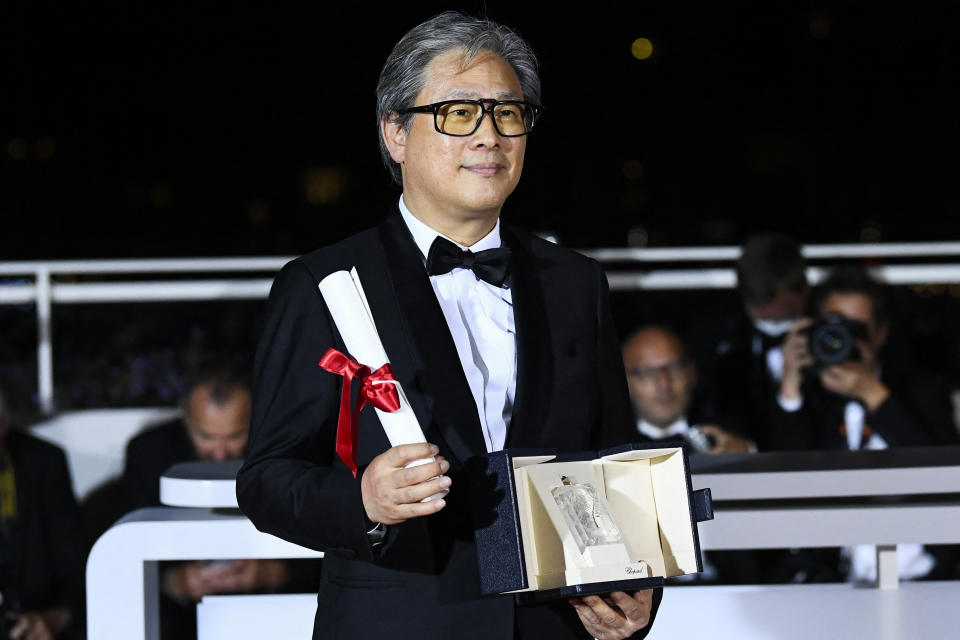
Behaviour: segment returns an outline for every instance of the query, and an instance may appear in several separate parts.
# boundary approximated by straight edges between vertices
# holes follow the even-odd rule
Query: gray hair
[[[408,31],[395,46],[388,57],[381,72],[377,87],[377,117],[378,137],[382,158],[396,183],[402,184],[400,167],[393,160],[380,134],[380,124],[387,119],[399,123],[408,131],[413,114],[399,115],[401,109],[412,107],[416,98],[426,83],[425,70],[436,57],[455,51],[464,52],[461,68],[465,69],[480,51],[490,52],[504,59],[516,73],[522,89],[524,101],[540,105],[541,95],[538,62],[530,45],[513,30],[486,18],[475,18],[460,12],[448,11],[434,17]]]

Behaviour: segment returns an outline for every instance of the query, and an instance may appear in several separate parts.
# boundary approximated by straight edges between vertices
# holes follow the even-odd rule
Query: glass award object
[[[563,475],[561,479],[561,485],[552,489],[551,493],[581,553],[590,547],[624,543],[623,536],[609,508],[595,485],[589,482],[579,483],[573,478]]]

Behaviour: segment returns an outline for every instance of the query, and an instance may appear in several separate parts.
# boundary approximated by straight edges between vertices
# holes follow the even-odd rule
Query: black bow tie
[[[430,276],[448,273],[455,268],[460,267],[472,270],[477,277],[497,287],[502,287],[509,269],[511,250],[505,247],[480,251],[475,253],[468,250],[461,250],[458,246],[442,237],[437,236],[430,248],[427,258],[427,271]]]
[[[765,354],[773,349],[781,346],[787,335],[775,336],[771,336],[759,331],[754,331],[754,335],[759,339],[760,349],[760,354]]]

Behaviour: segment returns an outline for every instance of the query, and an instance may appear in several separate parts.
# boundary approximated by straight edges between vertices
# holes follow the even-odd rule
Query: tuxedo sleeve
[[[867,423],[892,446],[926,446],[938,444],[956,444],[956,436],[952,426],[949,388],[937,378],[931,375],[917,374],[914,383],[908,387],[892,389],[888,398],[872,413],[867,416]]]
[[[323,551],[339,550],[363,559],[371,559],[359,481],[336,456],[335,443],[341,379],[321,369],[317,363],[328,348],[335,345],[335,332],[318,287],[318,279],[300,260],[294,260],[279,273],[271,289],[263,334],[256,353],[253,380],[253,415],[247,456],[237,478],[237,497],[240,508],[260,530],[310,548]]]
[[[49,456],[42,466],[43,473],[38,475],[42,489],[37,494],[43,497],[39,502],[45,524],[44,529],[53,575],[39,577],[56,585],[54,604],[68,608],[73,619],[71,625],[79,628],[82,624],[83,602],[83,576],[85,549],[82,539],[82,517],[73,490],[65,455],[60,449],[51,447]]]

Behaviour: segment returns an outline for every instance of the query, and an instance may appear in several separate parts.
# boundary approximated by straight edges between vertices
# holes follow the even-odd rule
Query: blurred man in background
[[[639,434],[652,442],[681,439],[691,454],[743,454],[756,452],[756,445],[748,438],[713,424],[698,423],[696,411],[693,407],[697,378],[696,366],[688,357],[683,343],[675,332],[664,326],[646,325],[633,332],[623,343],[623,357],[631,399],[636,415]],[[762,582],[761,554],[753,551],[723,551],[705,553],[703,559],[703,571],[695,576],[685,576],[674,582],[696,582],[746,584]]]
[[[648,325],[637,330],[624,342],[623,356],[631,399],[637,418],[637,428],[642,435],[654,441],[676,438],[683,438],[694,452],[719,453],[748,453],[756,450],[756,445],[747,438],[713,424],[698,424],[690,412],[697,380],[696,366],[687,356],[685,347],[678,336],[667,327]]]
[[[708,333],[720,335],[714,339],[704,363],[703,406],[709,414],[722,416],[741,433],[748,435],[762,451],[770,448],[768,428],[771,414],[776,410],[775,397],[783,375],[784,359],[781,346],[791,326],[805,315],[810,289],[805,275],[806,265],[799,243],[786,235],[775,233],[763,233],[749,237],[736,264],[737,281],[743,312],[739,317],[705,319],[710,325]]]
[[[215,358],[202,365],[188,377],[187,388],[181,400],[182,416],[140,434],[128,443],[123,482],[129,510],[160,505],[159,485],[161,476],[174,464],[196,460],[225,461],[242,459],[249,435],[251,408],[251,396],[245,368],[238,363]],[[313,591],[317,588],[319,563],[312,560],[294,561],[238,559],[229,561],[173,563],[165,564],[161,573],[161,633],[166,638],[189,638],[197,636],[195,604],[205,596],[213,594],[287,590]]]
[[[84,546],[79,508],[74,495],[65,456],[58,447],[12,428],[3,395],[0,389],[0,637],[30,640],[46,640],[83,637],[83,588]]]

